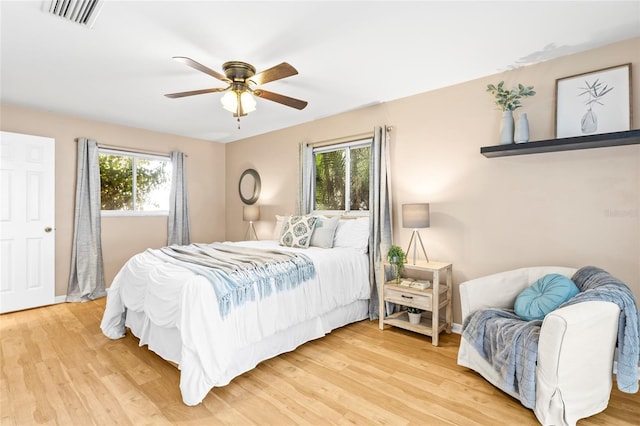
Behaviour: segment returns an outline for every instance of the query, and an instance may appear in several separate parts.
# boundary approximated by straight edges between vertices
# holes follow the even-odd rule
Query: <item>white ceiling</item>
[[[0,1],[1,34],[1,102],[174,134],[226,143],[377,103],[388,101],[634,37],[640,36],[640,1],[547,1],[468,1],[279,1],[105,1],[92,29],[47,13],[50,1]],[[285,61],[297,68],[299,75],[266,84],[265,89],[310,102],[302,112],[258,98],[257,110],[242,119],[240,131],[232,114],[222,109],[219,92],[171,100],[163,94],[226,85],[171,58],[185,55],[221,73],[224,61],[237,60],[251,63],[260,71]]]

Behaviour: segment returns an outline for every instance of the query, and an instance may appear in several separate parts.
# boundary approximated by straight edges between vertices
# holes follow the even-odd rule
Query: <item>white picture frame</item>
[[[556,138],[564,138],[631,130],[631,63],[562,78],[556,80],[556,119],[555,134]]]

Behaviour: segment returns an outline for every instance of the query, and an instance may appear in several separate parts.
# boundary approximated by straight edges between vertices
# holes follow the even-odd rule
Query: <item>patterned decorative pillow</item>
[[[283,246],[304,248],[308,248],[310,244],[312,234],[316,224],[317,218],[313,216],[290,216],[283,224],[282,231],[279,242]]]

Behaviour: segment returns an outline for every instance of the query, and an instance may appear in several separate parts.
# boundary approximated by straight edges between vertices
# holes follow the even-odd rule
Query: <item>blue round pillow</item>
[[[548,274],[538,280],[532,285],[520,293],[517,297],[514,306],[515,313],[521,318],[528,321],[533,320],[542,320],[549,313],[557,308],[563,303],[579,293],[577,286],[568,278],[559,274]]]

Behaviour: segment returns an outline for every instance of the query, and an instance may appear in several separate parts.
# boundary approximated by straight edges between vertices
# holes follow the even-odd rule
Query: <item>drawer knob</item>
[[[413,299],[413,296],[408,296],[403,294],[402,297],[408,299]]]

